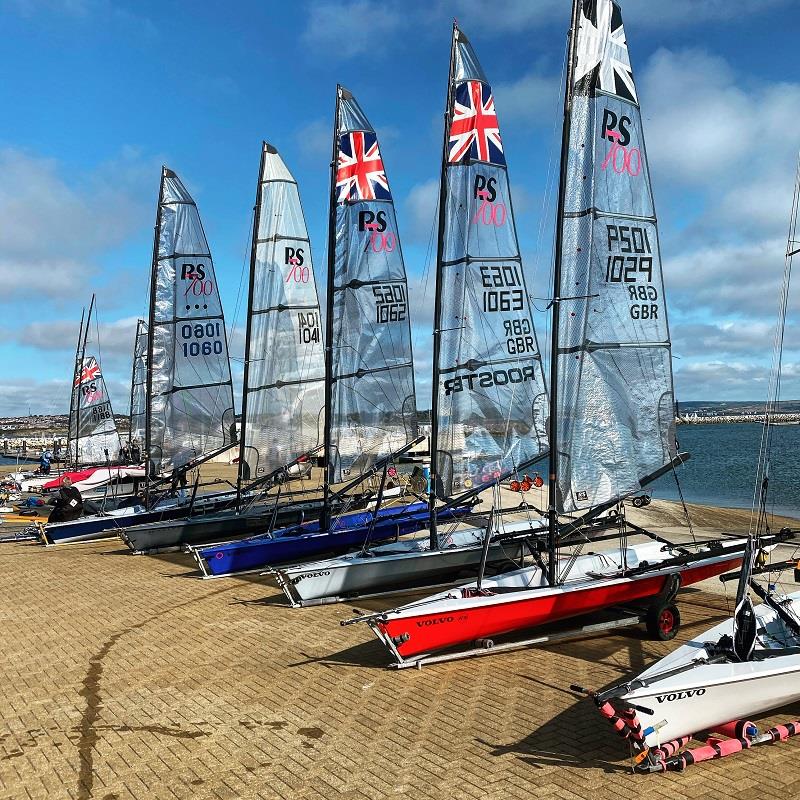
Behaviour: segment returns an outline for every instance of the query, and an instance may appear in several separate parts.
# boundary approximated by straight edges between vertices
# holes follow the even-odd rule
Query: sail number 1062
[[[524,292],[522,288],[513,288],[523,286],[518,265],[481,265],[480,270],[483,292],[483,312],[496,312],[522,311],[524,307]]]
[[[222,341],[223,332],[221,322],[208,322],[204,323],[183,324],[179,327],[182,340],[183,357],[221,355],[224,349]]]

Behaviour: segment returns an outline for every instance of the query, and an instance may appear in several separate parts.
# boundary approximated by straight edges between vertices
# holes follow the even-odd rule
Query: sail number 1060
[[[483,312],[498,312],[521,311],[524,307],[524,292],[522,288],[512,288],[523,286],[518,265],[481,265],[480,270],[483,292]]]
[[[182,340],[194,340],[182,342],[182,348],[184,357],[219,355],[223,354],[222,331],[221,322],[209,322],[205,323],[183,324],[179,327]]]

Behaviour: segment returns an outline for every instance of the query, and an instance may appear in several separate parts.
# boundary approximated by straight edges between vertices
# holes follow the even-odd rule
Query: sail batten
[[[151,310],[148,325],[148,366],[146,431],[148,456],[155,472],[166,474],[231,444],[235,431],[232,384],[224,319],[213,262],[196,205],[175,173],[164,167],[162,174],[151,287]]]
[[[566,513],[593,508],[641,489],[641,480],[670,462],[676,456],[670,338],[666,312],[657,223],[637,95],[619,6],[611,0],[581,0],[578,5],[573,76],[563,198],[560,259],[561,293],[557,335],[558,510]]]
[[[444,143],[437,273],[433,401],[436,495],[447,497],[495,481],[513,472],[517,465],[530,462],[547,450],[546,423],[549,406],[525,273],[516,232],[507,165],[492,89],[466,36],[456,26],[451,53],[451,69]]]
[[[306,225],[297,184],[275,148],[265,142],[262,147],[252,245],[243,411],[243,429],[240,456],[240,481],[265,477],[318,447],[321,441],[321,427],[324,396],[324,358],[319,304]]]
[[[350,91],[339,86],[335,125],[334,162],[331,190],[331,228],[332,240],[328,304],[330,338],[328,359],[329,403],[328,439],[329,480],[335,483],[365,470],[372,462],[404,447],[418,432],[412,356],[409,297],[404,263],[391,192],[376,133]]]

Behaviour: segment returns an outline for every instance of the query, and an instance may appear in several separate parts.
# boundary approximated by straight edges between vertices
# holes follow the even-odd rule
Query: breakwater
[[[723,424],[752,423],[763,424],[766,420],[765,414],[735,414],[731,415],[704,416],[694,415],[677,416],[677,424],[700,424],[704,425]],[[772,415],[770,424],[779,425],[800,424],[800,413],[780,413]]]

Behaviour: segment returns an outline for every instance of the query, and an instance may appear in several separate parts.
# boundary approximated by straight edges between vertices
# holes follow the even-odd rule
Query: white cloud
[[[455,15],[468,33],[472,29],[498,33],[505,33],[538,28],[546,25],[561,24],[565,29],[569,24],[569,4],[561,0],[506,0],[501,4],[489,4],[482,0],[439,0],[433,8],[433,15],[441,21]],[[771,9],[790,5],[791,0],[669,0],[665,2],[650,0],[624,0],[623,18],[627,26],[650,29],[683,28],[705,24],[710,21],[718,24],[733,21]]]
[[[376,52],[375,43],[398,31],[403,23],[403,17],[398,10],[387,4],[371,0],[352,0],[348,2],[312,2],[308,9],[308,26],[301,37],[315,55],[336,56],[343,58],[350,58],[366,53],[374,56]]]
[[[313,157],[319,157],[330,156],[332,144],[332,133],[331,122],[318,118],[302,126],[299,130],[297,134],[300,149],[307,155]]]
[[[413,186],[406,197],[405,206],[407,217],[404,234],[409,241],[427,245],[431,239],[432,231],[435,238],[436,220],[438,203],[439,183],[438,179],[430,179],[422,183]],[[433,247],[436,244],[434,238]]]
[[[0,243],[0,277],[7,295],[36,293],[54,298],[67,299],[84,294],[104,252],[122,243],[145,224],[152,212],[145,200],[145,176],[150,179],[146,185],[151,191],[152,175],[158,173],[142,160],[136,151],[126,149],[118,161],[101,165],[94,172],[76,179],[68,179],[56,161],[11,148],[2,148],[0,152]]]
[[[520,120],[549,127],[554,116],[558,116],[559,96],[562,90],[560,83],[560,76],[543,74],[533,70],[512,83],[499,83],[493,86],[500,122]]]

